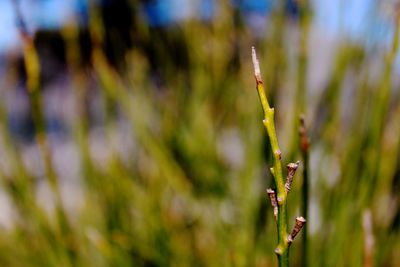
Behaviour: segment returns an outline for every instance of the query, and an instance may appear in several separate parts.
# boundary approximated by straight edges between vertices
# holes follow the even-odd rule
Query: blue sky
[[[366,38],[370,34],[375,34],[377,29],[382,21],[382,17],[380,15],[380,11],[377,7],[377,0],[336,0],[332,1],[318,0],[313,0],[314,6],[316,10],[314,19],[317,24],[326,29],[328,33],[335,34],[343,33],[354,38]]]
[[[67,21],[72,18],[77,9],[77,0],[20,0],[21,11],[26,19],[27,25],[30,31],[34,31],[37,27],[48,28],[57,28]],[[15,25],[15,21],[14,10],[12,4],[12,0],[0,0],[0,53],[19,45],[19,37]]]
[[[368,38],[368,34],[375,34],[380,32],[380,30],[375,31],[379,22],[377,18],[376,1],[372,0],[313,0],[315,11],[314,23],[325,30],[332,35],[343,33],[354,38],[364,39]],[[38,27],[47,28],[57,28],[73,17],[75,12],[81,7],[84,0],[20,0],[23,14],[31,31]],[[19,37],[15,27],[15,22],[14,13],[11,4],[11,0],[0,0],[0,42],[0,52],[4,52],[13,47],[19,46]],[[198,14],[190,5],[197,0],[157,0],[158,4],[152,6],[146,11],[154,13],[164,10],[164,16],[158,17],[161,22],[170,20],[172,16],[181,19]],[[268,0],[249,0],[243,5],[248,7],[257,6],[261,3],[268,8]],[[203,11],[212,5],[212,0],[202,0],[204,4],[202,6]],[[166,7],[169,11],[165,12]]]

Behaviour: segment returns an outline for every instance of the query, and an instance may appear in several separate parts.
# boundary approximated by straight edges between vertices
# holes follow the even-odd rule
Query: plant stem
[[[281,152],[279,147],[275,128],[274,115],[274,109],[270,107],[265,92],[262,80],[261,78],[259,64],[254,47],[252,49],[252,55],[255,72],[256,86],[261,103],[264,113],[263,123],[267,131],[269,137],[274,159],[274,165],[271,169],[275,181],[277,193],[278,213],[277,219],[278,239],[278,245],[275,251],[278,257],[279,266],[282,267],[288,266],[289,256],[288,244],[287,208],[286,204],[287,194],[283,178],[281,158]]]
[[[35,139],[38,145],[39,151],[43,160],[46,177],[49,184],[56,198],[56,208],[61,210],[62,215],[64,213],[61,201],[61,196],[57,174],[53,166],[51,153],[46,132],[46,121],[43,106],[43,102],[40,87],[40,66],[39,57],[32,37],[28,31],[18,5],[18,1],[14,0],[13,2],[18,22],[18,27],[23,43],[23,49],[24,65],[26,69],[27,80],[26,85],[28,93],[35,130]]]
[[[305,120],[302,115],[300,118],[300,148],[302,156],[303,162],[303,174],[302,197],[302,208],[301,208],[303,216],[308,219],[308,214],[309,192],[309,149],[310,143],[308,138],[305,124]],[[308,242],[307,238],[308,232],[308,226],[304,225],[303,229],[302,244],[302,256],[301,258],[302,266],[308,266]]]
[[[302,203],[301,210],[304,217],[308,219],[309,188],[308,166],[309,162],[309,143],[306,131],[304,117],[306,114],[306,90],[308,66],[308,52],[307,50],[312,16],[311,15],[311,10],[309,0],[299,1],[299,8],[300,12],[299,17],[299,35],[300,37],[299,42],[300,44],[298,58],[297,83],[297,96],[296,100],[297,106],[296,114],[305,114],[305,115],[300,115],[300,125],[295,122],[295,127],[300,126],[300,136],[295,135],[294,141],[300,141],[300,147],[303,163],[303,174],[302,197]],[[301,260],[302,266],[308,266],[308,244],[307,240],[308,228],[306,224],[303,228],[302,245],[302,251]],[[296,139],[300,137],[300,140]]]
[[[40,82],[40,72],[41,74],[39,55],[32,36],[29,32],[19,8],[19,2],[14,0],[13,3],[18,24],[18,28],[23,44],[23,56],[27,79],[26,84],[35,132],[35,140],[37,144],[40,155],[43,161],[44,174],[51,189],[54,196],[55,208],[58,230],[63,235],[64,241],[64,247],[73,262],[77,256],[75,252],[76,246],[72,232],[71,226],[62,202],[61,191],[59,183],[59,178],[54,167],[52,153],[50,146],[46,129],[46,120]]]

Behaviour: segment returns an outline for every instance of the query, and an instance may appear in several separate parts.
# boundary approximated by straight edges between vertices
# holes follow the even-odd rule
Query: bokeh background
[[[275,121],[284,164],[301,160],[288,201],[289,229],[293,226],[295,216],[307,214],[307,235],[301,233],[291,246],[290,261],[292,266],[400,266],[400,61],[398,55],[399,1],[347,0],[336,1],[308,0],[1,0],[0,8],[0,266],[276,266],[276,228],[271,207],[265,189],[275,186],[269,170],[272,160],[268,138],[262,123],[262,111],[255,88],[250,47],[256,47],[269,100],[275,108]],[[301,114],[305,120],[307,134],[311,144],[307,153],[301,153],[299,133]]]

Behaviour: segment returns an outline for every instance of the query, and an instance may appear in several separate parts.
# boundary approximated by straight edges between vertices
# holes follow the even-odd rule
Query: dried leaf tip
[[[255,77],[257,82],[260,82],[261,80],[261,75],[259,62],[257,58],[256,51],[254,46],[252,46],[252,58],[254,69]]]

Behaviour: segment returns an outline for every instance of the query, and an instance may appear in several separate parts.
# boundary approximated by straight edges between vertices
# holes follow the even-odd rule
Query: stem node
[[[276,158],[280,160],[281,158],[281,152],[282,151],[278,150],[274,152]]]
[[[275,249],[275,253],[278,255],[282,255],[283,253],[283,249],[279,246]]]

